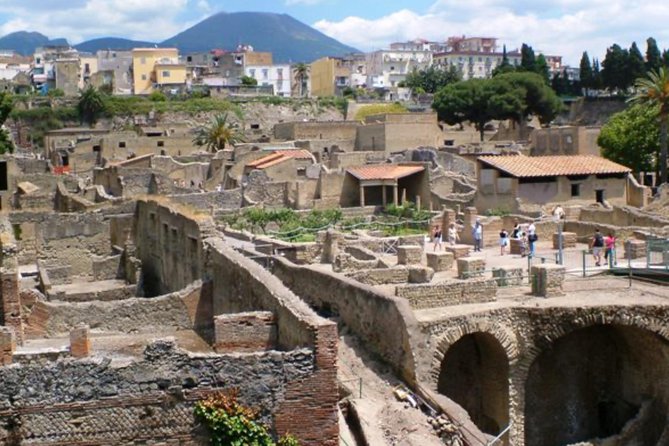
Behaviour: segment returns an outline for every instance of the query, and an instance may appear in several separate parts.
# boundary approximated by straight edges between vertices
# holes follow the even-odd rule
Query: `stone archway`
[[[627,325],[602,323],[579,328],[557,337],[534,357],[529,367],[525,384],[525,446],[559,446],[599,438],[630,435],[621,444],[628,444],[633,440],[638,444],[657,444],[666,424],[669,404],[669,388],[666,384],[666,377],[669,373],[669,340],[650,330]]]
[[[483,432],[494,435],[498,434],[509,424],[509,359],[503,345],[494,335],[486,332],[472,332],[461,337],[449,347],[443,356],[438,374],[437,390],[463,407],[469,414],[472,420]]]

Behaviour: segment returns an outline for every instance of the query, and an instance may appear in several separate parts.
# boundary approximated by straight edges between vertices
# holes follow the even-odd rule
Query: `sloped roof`
[[[289,149],[287,150],[277,150],[270,154],[250,162],[245,165],[248,167],[258,169],[264,169],[291,159],[313,159],[312,155],[308,150],[302,149]]]
[[[632,171],[627,167],[594,155],[573,155],[529,157],[522,155],[491,155],[476,158],[483,164],[519,178],[576,175],[609,174],[617,174],[628,173]]]
[[[348,168],[347,172],[360,180],[396,180],[425,170],[424,166],[416,165],[379,164],[375,165],[368,165]]]

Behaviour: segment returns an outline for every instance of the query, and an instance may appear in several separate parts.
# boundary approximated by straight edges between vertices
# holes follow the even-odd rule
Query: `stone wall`
[[[140,332],[150,333],[169,327],[179,329],[191,329],[192,325],[182,294],[178,293],[168,295],[149,299],[143,298],[132,298],[119,301],[105,302],[98,301],[77,303],[67,302],[37,302],[27,320],[27,325],[31,332],[44,336],[52,336],[65,334],[82,322],[97,330],[114,331],[125,333]]]
[[[287,402],[282,405],[275,419],[278,431],[294,433],[306,446],[328,445],[333,446],[338,445],[338,432],[337,412],[338,392],[336,378],[337,341],[337,325],[320,317],[307,305],[283,285],[280,280],[256,263],[233,250],[219,238],[206,239],[206,276],[211,284],[212,313],[216,315],[253,311],[268,311],[274,315],[277,326],[276,342],[279,348],[286,349],[309,347],[314,349],[316,373],[310,377],[289,388]]]
[[[491,302],[496,300],[497,285],[495,279],[471,279],[469,280],[451,280],[439,283],[433,284],[401,285],[396,287],[396,296],[407,299],[413,309],[421,309],[475,303]]]
[[[111,253],[109,221],[102,213],[84,213],[80,214],[60,213],[16,212],[10,215],[11,222],[20,228],[21,238],[19,242],[22,248],[19,260],[21,264],[35,263],[38,258],[50,264],[59,265],[64,267],[69,266],[71,277],[93,278],[93,256],[105,256]]]
[[[287,352],[269,352],[241,355],[196,355],[178,351],[169,341],[158,341],[146,348],[143,358],[124,364],[116,364],[108,359],[98,358],[87,360],[62,359],[57,362],[39,362],[0,367],[0,379],[3,383],[0,398],[3,410],[0,414],[0,440],[1,444],[44,445],[72,445],[111,444],[125,446],[146,444],[147,439],[157,444],[194,445],[208,445],[206,432],[196,422],[193,413],[195,403],[221,389],[238,388],[242,404],[260,409],[260,419],[269,425],[273,433],[286,433],[279,425],[291,402],[293,387],[315,375],[317,369],[312,352],[306,349]],[[301,440],[301,432],[291,430]],[[313,445],[317,444],[303,440],[302,444]]]
[[[135,214],[133,233],[138,257],[142,263],[142,284],[144,295],[152,296],[164,294],[178,290],[201,278],[203,273],[203,260],[202,240],[215,232],[211,217],[203,214],[197,214],[187,209],[182,209],[175,205],[161,205],[156,201],[143,200],[138,202]]]
[[[415,381],[415,362],[412,351],[412,336],[417,335],[417,323],[411,309],[406,301],[382,293],[372,288],[340,275],[307,267],[298,266],[276,256],[273,265],[273,273],[289,288],[313,307],[337,314],[342,322],[366,343],[368,347],[395,368],[408,382]]]
[[[242,201],[241,189],[233,189],[219,192],[215,192],[195,193],[175,195],[170,196],[171,200],[176,203],[186,204],[195,208],[210,211],[212,208],[217,209],[240,209]]]

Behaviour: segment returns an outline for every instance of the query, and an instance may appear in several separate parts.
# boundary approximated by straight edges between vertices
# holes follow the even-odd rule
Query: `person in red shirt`
[[[610,231],[604,239],[605,245],[605,253],[604,257],[607,262],[611,265],[617,264],[617,260],[615,254],[615,247],[616,239]]]

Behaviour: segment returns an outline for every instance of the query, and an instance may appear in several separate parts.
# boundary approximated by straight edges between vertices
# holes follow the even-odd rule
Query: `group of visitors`
[[[459,235],[455,223],[451,223],[447,230],[447,241],[450,246],[454,246],[459,240]],[[434,230],[432,235],[433,245],[434,243],[433,250],[436,251],[442,249],[443,235],[439,225],[437,225]]]
[[[616,242],[615,236],[610,232],[604,237],[598,228],[596,228],[595,233],[590,243],[590,247],[595,261],[596,266],[601,266],[602,256],[602,251],[604,251],[604,260],[612,264],[616,264],[615,246]]]
[[[536,232],[536,227],[533,221],[525,226],[520,224],[519,220],[515,220],[513,230],[511,234],[505,229],[501,229],[499,236],[500,255],[504,256],[508,247],[510,246],[510,239],[520,240],[521,256],[525,257],[528,255],[533,256],[535,253],[535,245],[538,240],[538,236]]]

